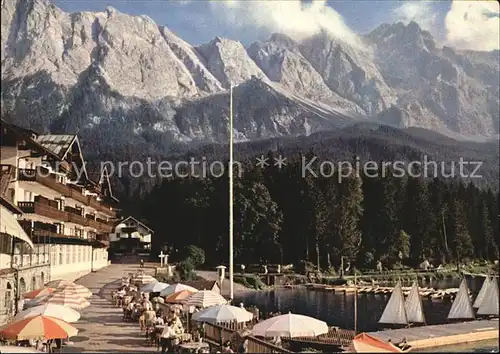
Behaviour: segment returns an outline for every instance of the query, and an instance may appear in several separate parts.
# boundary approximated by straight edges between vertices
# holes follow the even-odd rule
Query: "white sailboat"
[[[481,303],[477,312],[477,315],[492,316],[499,316],[499,294],[498,283],[496,277],[493,277],[489,283],[486,291],[486,295],[483,299]]]
[[[408,325],[408,320],[406,311],[405,306],[404,296],[402,290],[400,281],[399,280],[394,288],[390,298],[378,323],[384,324],[399,325]]]
[[[473,308],[478,308],[480,307],[483,300],[487,291],[488,287],[490,283],[490,278],[487,276],[484,281],[480,290],[477,296],[473,305]]]
[[[467,319],[475,319],[474,311],[469,297],[469,291],[466,280],[467,279],[463,278],[461,283],[456,297],[454,300],[451,308],[447,318],[455,320],[462,319],[460,320]]]
[[[418,285],[416,281],[414,281],[412,287],[408,296],[405,303],[405,307],[406,311],[407,319],[409,323],[421,323],[425,324],[426,322],[423,310],[422,300],[420,296],[419,289]]]

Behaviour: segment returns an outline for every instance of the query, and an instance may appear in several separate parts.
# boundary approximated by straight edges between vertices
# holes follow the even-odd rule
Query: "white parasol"
[[[255,325],[252,329],[253,335],[265,337],[291,337],[316,336],[328,333],[328,327],[327,323],[308,316],[300,315],[290,313],[283,315],[277,316],[270,318]]]

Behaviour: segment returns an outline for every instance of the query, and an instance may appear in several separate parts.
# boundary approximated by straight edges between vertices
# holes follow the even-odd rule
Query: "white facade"
[[[34,244],[33,250],[25,243],[11,237],[6,233],[0,234],[0,324],[12,314],[13,302],[21,297],[23,293],[40,288],[51,280],[61,279],[73,281],[93,271],[99,270],[109,264],[108,259],[107,240],[116,216],[116,211],[96,198],[103,190],[100,185],[86,176],[84,180],[75,185],[75,161],[85,166],[76,136],[35,136],[2,121],[1,158],[1,186],[0,195],[2,202],[10,205],[10,210],[19,210],[17,220]]]

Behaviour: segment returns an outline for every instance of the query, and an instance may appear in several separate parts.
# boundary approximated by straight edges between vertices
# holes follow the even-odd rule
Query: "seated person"
[[[126,310],[127,309],[129,311],[133,311],[135,308],[136,303],[133,301],[131,301],[127,306]]]
[[[164,325],[164,321],[160,314],[157,314],[157,315],[154,321],[154,325],[157,326],[162,326]]]
[[[221,352],[226,353],[234,353],[234,352],[231,347],[231,343],[232,342],[228,341],[224,343],[223,351]]]

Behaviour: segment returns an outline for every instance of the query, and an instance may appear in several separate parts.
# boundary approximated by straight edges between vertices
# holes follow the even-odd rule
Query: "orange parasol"
[[[165,300],[168,303],[182,303],[190,296],[195,293],[195,292],[188,290],[183,290],[176,292],[166,297]]]
[[[23,297],[26,299],[33,299],[38,297],[42,297],[50,294],[56,289],[52,288],[42,288],[40,289],[34,290],[23,294]]]
[[[78,335],[78,330],[68,323],[60,319],[53,317],[40,315],[23,319],[5,325],[0,328],[0,337],[11,340],[50,339],[62,339]]]
[[[403,352],[402,350],[391,343],[385,341],[372,336],[365,333],[361,333],[354,337],[353,341],[349,347],[348,352],[359,353],[399,353]]]

